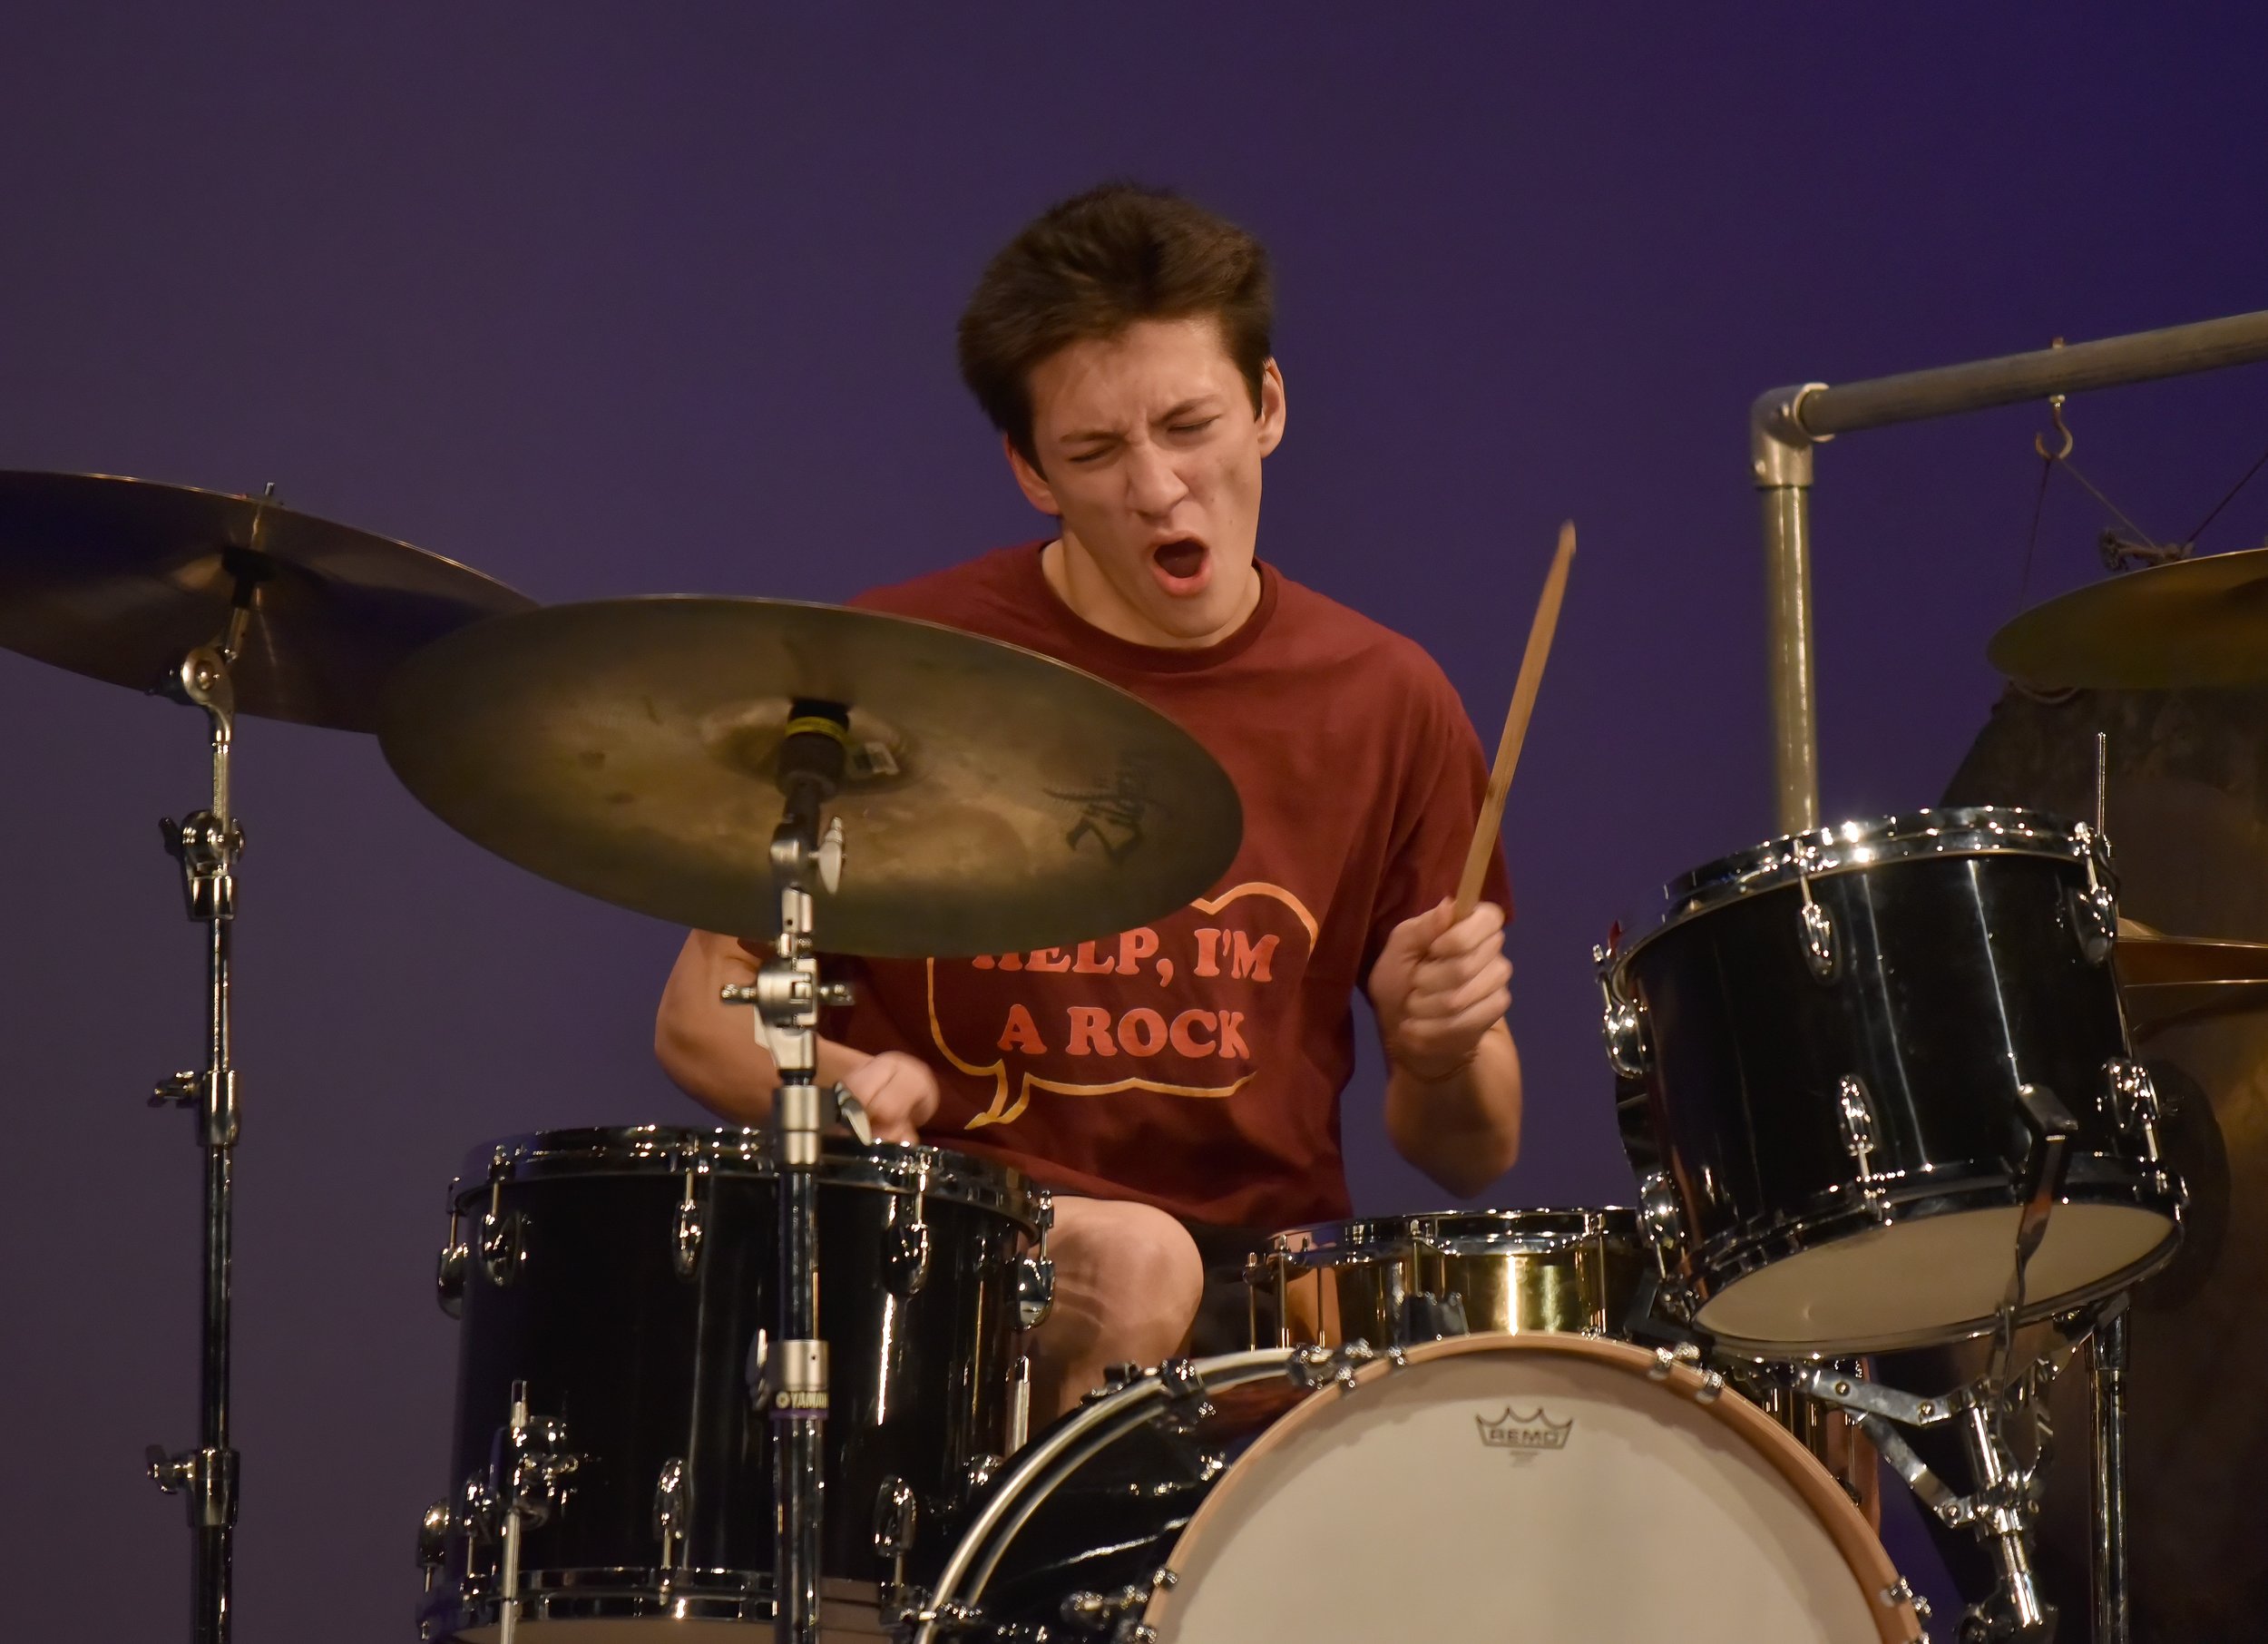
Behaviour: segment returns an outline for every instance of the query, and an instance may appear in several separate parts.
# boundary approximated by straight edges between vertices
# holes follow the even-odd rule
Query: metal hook
[[[2063,408],[2067,396],[2058,393],[2049,396],[2048,401],[2052,423],[2061,441],[2058,450],[2051,452],[2047,448],[2040,435],[2036,432],[2033,442],[2036,453],[2049,463],[2068,459],[2074,446],[2074,437],[2064,418]],[[2059,349],[2065,346],[2064,338],[2057,337],[2051,339],[2051,348]]]

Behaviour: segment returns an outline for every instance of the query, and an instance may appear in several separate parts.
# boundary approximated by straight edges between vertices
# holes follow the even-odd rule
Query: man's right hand
[[[840,1046],[837,1054],[859,1060],[839,1077],[843,1086],[862,1103],[877,1139],[910,1144],[919,1140],[918,1127],[933,1116],[939,1103],[939,1089],[933,1070],[918,1059],[898,1051],[870,1055]]]

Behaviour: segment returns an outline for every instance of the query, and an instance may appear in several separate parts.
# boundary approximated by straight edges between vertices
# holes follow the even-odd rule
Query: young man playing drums
[[[1222,764],[1241,795],[1246,833],[1233,866],[1211,893],[1155,925],[1076,948],[957,960],[860,962],[850,973],[858,1002],[829,1021],[818,1072],[861,1099],[878,1134],[998,1157],[1056,1189],[1056,1304],[1035,1345],[1035,1414],[1067,1408],[1115,1362],[1154,1363],[1181,1349],[1204,1299],[1207,1265],[1231,1267],[1270,1230],[1348,1215],[1338,1103],[1353,1066],[1353,993],[1368,993],[1390,1062],[1385,1121],[1396,1149],[1452,1193],[1474,1194],[1513,1163],[1521,1118],[1521,1072],[1509,1030],[1502,860],[1492,862],[1484,904],[1452,925],[1450,904],[1488,777],[1481,748],[1452,688],[1420,648],[1256,560],[1263,462],[1285,435],[1286,383],[1270,349],[1272,294],[1266,252],[1244,231],[1171,195],[1112,185],[1061,203],[1035,220],[991,262],[959,326],[962,373],[997,429],[1014,482],[1054,526],[1050,537],[861,596],[854,604],[944,623],[1048,653],[1129,690],[1180,723]],[[721,1004],[719,989],[751,980],[758,961],[733,937],[694,932],[675,964],[657,1019],[657,1053],[682,1089],[734,1121],[764,1122],[777,1077],[744,1011]]]

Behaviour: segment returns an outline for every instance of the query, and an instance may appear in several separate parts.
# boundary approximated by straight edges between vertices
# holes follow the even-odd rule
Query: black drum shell
[[[2083,858],[2010,849],[1973,854],[1915,855],[1810,874],[1675,916],[1620,961],[1615,990],[1642,1013],[1648,1127],[1680,1200],[1695,1287],[1703,1301],[1735,1278],[1828,1239],[1945,1208],[2015,1203],[2015,1178],[2031,1145],[2016,1098],[2019,1085],[2045,1086],[2070,1111],[2079,1125],[2062,1199],[2151,1209],[2174,1224],[2175,1189],[2146,1163],[2112,1108],[2111,1067],[2130,1054],[2107,944],[2088,953],[2077,900],[2090,886]],[[1846,1075],[1862,1081],[1874,1120],[1867,1173],[1888,1209],[1872,1207],[1839,1116],[1838,1090]],[[1806,886],[1833,928],[1833,968],[1823,979],[1805,947],[1803,911]]]
[[[454,1500],[488,1471],[495,1435],[509,1419],[513,1384],[524,1382],[530,1413],[564,1423],[564,1450],[580,1457],[565,1509],[523,1531],[522,1567],[537,1588],[634,1587],[663,1563],[655,1509],[664,1463],[680,1462],[687,1500],[674,1568],[720,1574],[769,1571],[772,1559],[770,1422],[761,1404],[761,1344],[776,1327],[777,1197],[762,1134],[647,1131],[626,1142],[553,1132],[499,1181],[464,1187],[455,1200],[468,1244],[451,1471]],[[1018,1324],[1018,1261],[1036,1235],[1020,1177],[1007,1169],[930,1149],[877,1147],[873,1155],[830,1142],[818,1189],[821,1327],[830,1352],[823,1573],[872,1583],[890,1574],[875,1544],[877,1494],[892,1477],[914,1489],[918,1524],[940,1525],[1010,1443]],[[929,1229],[927,1267],[916,1288],[893,1255],[893,1226],[910,1221],[923,1160],[932,1165],[919,1215]],[[690,1272],[680,1272],[677,1232],[690,1164],[701,1231]],[[492,1199],[498,1225],[524,1254],[488,1270],[480,1242]],[[476,1543],[451,1572],[484,1589],[494,1581],[494,1545]]]

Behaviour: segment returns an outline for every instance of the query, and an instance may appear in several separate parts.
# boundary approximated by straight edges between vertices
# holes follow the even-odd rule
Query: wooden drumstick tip
[[[1557,546],[1533,620],[1497,751],[1452,908],[1452,924],[1469,915],[1477,905],[1487,866],[1500,832],[1504,807],[1555,633],[1576,542],[1576,527],[1570,519],[1560,526]]]

